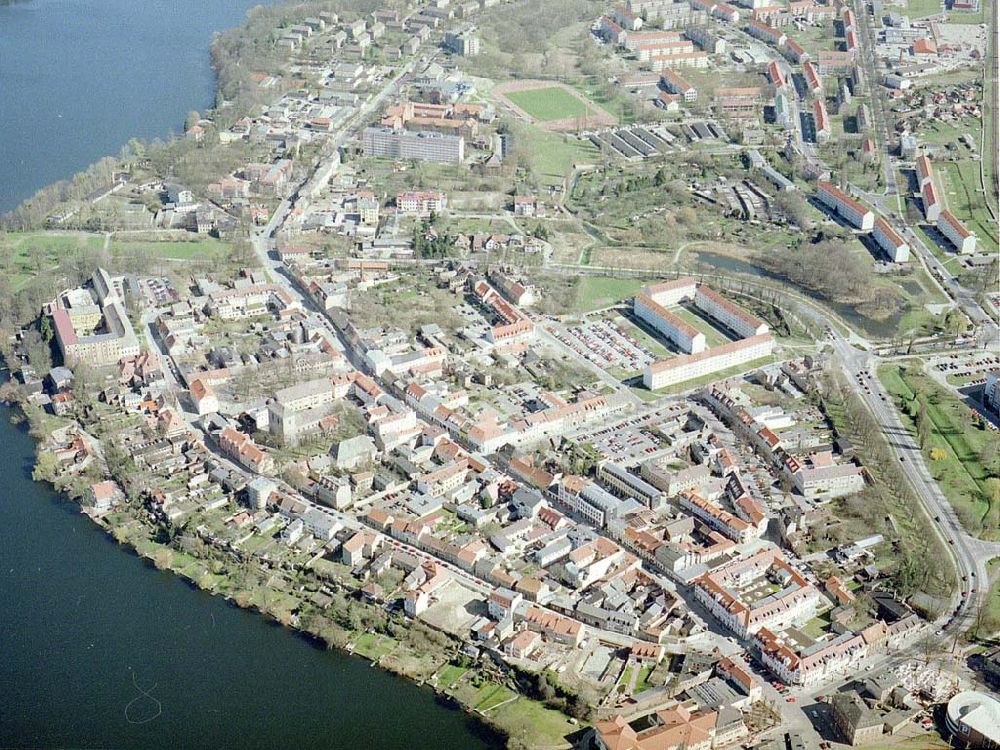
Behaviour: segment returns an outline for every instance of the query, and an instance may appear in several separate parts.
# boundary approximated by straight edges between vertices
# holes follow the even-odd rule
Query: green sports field
[[[506,97],[536,120],[542,122],[558,120],[586,115],[590,108],[583,102],[560,87],[554,86],[506,93]]]

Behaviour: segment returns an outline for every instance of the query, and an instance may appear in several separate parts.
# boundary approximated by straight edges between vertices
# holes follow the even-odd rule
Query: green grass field
[[[228,243],[213,239],[201,239],[193,241],[136,241],[113,239],[110,246],[111,252],[116,255],[135,253],[145,256],[152,256],[157,258],[173,260],[214,260],[222,258],[229,252],[230,247]]]
[[[653,665],[642,666],[636,678],[635,688],[633,694],[637,695],[654,687],[654,686],[648,682],[650,674],[655,670]]]
[[[932,120],[926,121],[917,131],[917,136],[921,141],[941,145],[957,142],[962,134],[969,133],[978,141],[980,125],[979,121],[968,118],[956,126],[949,123]],[[960,146],[961,150],[966,147]]]
[[[634,279],[619,279],[608,277],[592,277],[588,276],[580,278],[576,290],[574,310],[578,312],[584,312],[600,309],[611,306],[635,295],[644,286],[645,282]]]
[[[33,277],[50,269],[60,262],[68,259],[77,253],[86,250],[99,250],[105,240],[102,236],[93,234],[69,232],[13,232],[0,234],[0,272],[7,279],[12,291],[18,291]]]
[[[939,0],[907,0],[906,7],[906,15],[913,19],[917,19],[936,14],[941,13],[943,9],[943,3]]]
[[[394,639],[384,635],[369,633],[363,633],[357,637],[355,644],[355,653],[369,659],[376,661],[382,657],[392,652],[398,644]]]
[[[544,122],[584,116],[590,111],[589,107],[582,101],[560,87],[552,86],[507,93],[506,97],[536,120]]]
[[[449,688],[456,684],[468,670],[464,667],[449,663],[441,667],[436,676],[438,685],[442,688]]]
[[[616,313],[612,313],[605,316],[616,324],[629,336],[635,339],[639,345],[645,348],[657,358],[665,358],[676,356],[666,345],[658,333],[631,315],[631,306],[629,306],[629,317]]]
[[[948,16],[948,23],[959,24],[968,24],[968,25],[985,23],[985,12],[981,10],[977,12],[951,12]]]
[[[633,671],[633,667],[630,665],[625,668],[619,678],[618,682],[616,683],[618,686],[622,686],[622,689],[626,689],[630,683]]]
[[[998,248],[998,235],[997,224],[992,218],[986,208],[985,197],[981,191],[981,186],[978,162],[970,161],[942,163],[949,184],[945,185],[949,209],[973,231],[980,240],[981,250],[996,253]]]
[[[954,395],[914,368],[903,369],[892,364],[879,370],[879,377],[900,409],[902,423],[916,436],[916,420],[907,407],[923,402],[932,427],[924,449],[928,468],[955,509],[960,519],[970,533],[985,538],[1000,538],[1000,508],[993,507],[987,495],[988,479],[997,476],[998,464],[996,456],[1000,452],[999,439],[994,431],[974,425],[969,408]]]
[[[600,155],[596,147],[588,141],[582,141],[572,137],[556,133],[551,133],[532,126],[527,126],[518,131],[518,137],[522,137],[527,145],[532,167],[543,187],[563,184],[574,163],[593,163],[600,160]]]
[[[486,712],[498,707],[501,704],[513,698],[516,694],[507,688],[503,686],[491,682],[485,684],[478,689],[473,706],[475,710]]]
[[[987,572],[992,582],[990,586],[988,595],[984,607],[980,623],[980,631],[976,635],[982,639],[1000,631],[1000,558],[994,558],[987,563]]]
[[[531,741],[526,744],[538,747],[569,747],[566,737],[580,730],[580,725],[571,723],[567,716],[556,710],[550,709],[538,702],[522,698],[503,705],[491,712],[491,719],[501,727],[507,729],[513,737]],[[525,727],[530,727],[530,736],[525,733]]]
[[[685,307],[677,306],[670,309],[670,311],[705,335],[707,347],[714,347],[733,341],[724,332],[700,315]]]

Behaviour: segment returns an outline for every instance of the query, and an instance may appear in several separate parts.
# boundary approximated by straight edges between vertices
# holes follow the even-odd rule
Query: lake
[[[104,156],[117,154],[130,138],[152,139],[182,132],[185,116],[191,109],[201,110],[214,104],[214,77],[209,64],[209,46],[213,33],[238,25],[254,0],[27,0],[0,6],[0,160],[0,212],[10,210],[44,186],[69,177]]]

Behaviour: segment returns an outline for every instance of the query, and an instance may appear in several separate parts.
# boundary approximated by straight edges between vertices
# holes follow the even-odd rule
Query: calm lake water
[[[214,103],[214,82],[208,50],[213,32],[238,25],[255,0],[22,0],[0,7],[0,210],[10,210],[44,186],[69,177],[105,155],[116,154],[131,137],[150,139],[182,131],[186,113]]]

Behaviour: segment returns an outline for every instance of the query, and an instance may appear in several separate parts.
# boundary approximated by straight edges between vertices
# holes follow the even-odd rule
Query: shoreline
[[[222,35],[244,27],[250,14],[255,8],[281,5],[286,0],[254,0],[253,4],[246,7],[236,20],[216,18],[221,22],[221,28],[216,28],[216,22],[211,24],[213,28],[206,28],[198,54],[202,56],[202,62],[205,66],[205,78],[192,83],[188,88],[195,92],[204,85],[205,79],[210,80],[211,90],[197,101],[186,101],[186,107],[172,114],[168,121],[154,123],[147,135],[137,136],[133,130],[121,133],[121,140],[113,145],[109,143],[97,146],[98,153],[88,156],[82,153],[78,168],[69,163],[59,170],[59,174],[50,176],[49,181],[32,188],[23,197],[11,196],[12,202],[6,206],[0,206],[0,227],[19,210],[37,200],[39,196],[58,187],[71,184],[78,176],[86,174],[103,161],[109,159],[120,161],[120,153],[134,141],[146,146],[156,142],[168,143],[184,135],[184,118],[189,110],[207,111],[216,109],[219,94],[222,84],[213,51],[217,39]],[[0,0],[0,8],[7,6],[14,8],[22,6],[32,11],[41,10],[33,0]]]
[[[381,669],[420,688],[429,689],[434,695],[435,701],[450,710],[458,710],[476,722],[474,734],[484,739],[490,747],[507,747],[513,736],[507,727],[463,700],[454,691],[436,684],[431,678],[442,668],[454,664],[453,657],[439,653],[444,662],[432,675],[424,677],[406,669],[399,661],[385,660],[386,656],[373,658],[359,651],[355,641],[346,637],[359,635],[339,625],[326,634],[303,625],[301,621],[287,622],[274,611],[254,600],[252,592],[246,589],[224,592],[206,585],[178,563],[178,550],[147,536],[145,544],[137,543],[131,537],[117,535],[115,530],[127,528],[109,522],[105,515],[90,512],[68,493],[49,480],[32,477],[32,481],[44,484],[63,502],[75,506],[75,512],[86,517],[104,532],[107,539],[151,569],[168,572],[189,587],[214,597],[220,597],[227,605],[250,612],[272,625],[286,630],[318,649],[338,651],[341,655],[366,661],[370,667]],[[33,433],[35,428],[45,429],[15,399],[1,402],[10,410],[9,422],[16,429],[25,429],[35,444],[36,466],[42,443]],[[356,611],[373,612],[385,610],[352,598],[349,605]],[[542,704],[520,691],[512,689],[519,700]],[[170,554],[170,562],[163,565],[156,555],[157,551]],[[224,569],[215,575],[231,581],[231,570]],[[204,559],[190,555],[194,559],[204,563]],[[341,633],[345,638],[330,637]],[[474,670],[476,665],[469,665],[469,671]],[[543,746],[537,742],[527,746]],[[142,525],[145,530],[154,531],[147,526]],[[581,731],[586,723],[579,723]],[[563,747],[572,747],[568,741]],[[410,626],[416,623],[403,623]]]
[[[491,746],[506,747],[513,736],[512,732],[487,714],[464,701],[449,687],[438,686],[427,677],[408,669],[397,660],[386,660],[385,656],[374,659],[358,651],[355,644],[306,627],[300,621],[288,622],[253,599],[252,592],[245,590],[223,592],[207,586],[177,563],[177,550],[152,539],[153,528],[143,525],[150,535],[142,546],[126,536],[120,537],[116,530],[123,529],[99,514],[89,512],[68,492],[51,481],[32,476],[32,481],[46,484],[62,501],[76,505],[76,510],[98,526],[112,542],[156,570],[168,571],[189,586],[212,596],[220,596],[228,605],[252,612],[271,624],[281,626],[316,647],[331,650],[335,649],[345,656],[359,658],[378,668],[422,688],[429,688],[435,696],[435,701],[452,710],[460,710],[477,723],[475,734],[486,739]],[[261,5],[254,5],[247,9],[240,24],[221,30],[210,30],[207,62],[211,72],[216,103],[206,108],[202,113],[218,115],[217,103],[226,84],[222,77],[222,65],[216,55],[217,44],[224,34],[238,33],[246,27],[250,14],[259,7],[275,7],[283,4],[283,0],[267,0]],[[6,211],[0,211],[0,224],[10,220],[19,209],[29,205],[48,192],[70,183],[77,177],[87,173],[106,160],[120,161],[119,155],[105,154],[92,161],[84,169],[42,186]],[[46,430],[44,423],[34,420],[18,399],[4,401],[0,392],[0,401],[10,409],[10,423],[16,428],[27,430],[35,445],[34,469],[42,452],[43,440],[36,434]],[[351,597],[350,604],[353,609],[365,612],[385,612],[385,609]],[[544,706],[518,689],[511,687],[517,699]],[[155,556],[158,551],[172,554],[171,562],[162,566]],[[15,385],[13,372],[0,357],[6,371],[3,382]],[[183,137],[170,131],[163,141],[167,145]],[[225,114],[230,117],[241,105],[234,101]],[[215,575],[232,580],[230,567]],[[451,658],[442,653],[445,666],[452,663]],[[335,633],[352,634],[339,626]],[[0,227],[0,231],[18,231],[11,227]],[[456,650],[462,645],[455,639]],[[144,146],[157,140],[141,142]],[[417,623],[402,623],[409,627]],[[40,228],[33,231],[52,231]],[[511,669],[510,674],[519,674]]]

